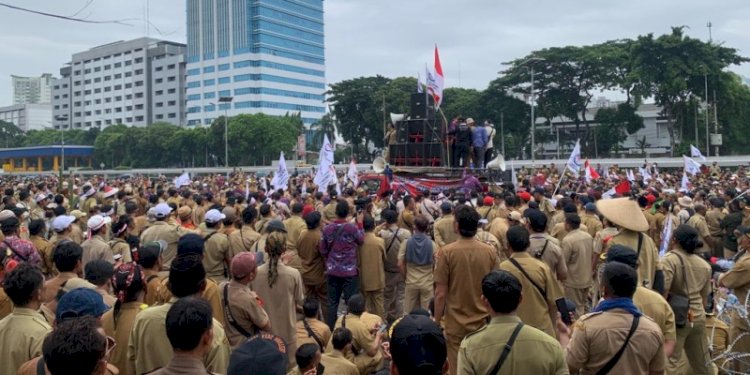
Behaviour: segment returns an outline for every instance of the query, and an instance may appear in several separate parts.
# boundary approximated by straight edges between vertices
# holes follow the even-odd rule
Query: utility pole
[[[704,74],[705,96],[704,95],[705,111],[706,145],[706,156],[708,157],[710,154],[710,146],[709,123],[709,115],[708,92],[707,74]]]
[[[714,104],[713,102],[714,109],[714,124],[715,128],[714,129],[716,137],[719,137],[718,111],[716,89],[713,91],[714,99]],[[720,144],[717,142],[715,145],[715,156],[719,157],[719,152]]]
[[[501,152],[504,158],[506,157],[505,150],[505,145],[504,126],[504,114],[502,111],[501,114],[500,124],[501,130]]]
[[[530,66],[531,84],[531,104],[530,102],[531,108],[531,159],[535,164],[535,152],[536,148],[535,139],[535,102],[534,79],[534,69],[533,65]]]

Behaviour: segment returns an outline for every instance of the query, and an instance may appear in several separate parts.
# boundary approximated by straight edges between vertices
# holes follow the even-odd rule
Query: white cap
[[[52,227],[55,232],[62,232],[68,228],[76,219],[74,216],[62,215],[55,218],[52,223]]]
[[[157,218],[164,218],[168,216],[172,211],[172,209],[168,204],[164,203],[159,203],[161,204],[157,204],[154,208],[154,216]]]
[[[47,199],[47,195],[40,193],[35,198],[36,202],[41,202],[43,200]]]
[[[3,221],[12,217],[15,217],[15,214],[12,212],[14,211],[8,210],[7,209],[5,210],[0,211],[0,221]]]
[[[216,209],[212,209],[208,211],[207,211],[205,215],[205,221],[208,223],[217,223],[225,219],[227,215],[225,215],[218,210]]]
[[[101,228],[106,223],[104,219],[105,218],[100,215],[93,215],[87,222],[87,228],[92,230],[96,230]]]

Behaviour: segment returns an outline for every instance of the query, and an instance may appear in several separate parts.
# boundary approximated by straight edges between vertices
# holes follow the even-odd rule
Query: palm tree
[[[311,125],[310,130],[313,130],[312,145],[313,149],[317,149],[321,147],[324,139],[324,135],[328,136],[329,140],[332,144],[335,143],[336,128],[331,114],[327,113],[317,122]]]

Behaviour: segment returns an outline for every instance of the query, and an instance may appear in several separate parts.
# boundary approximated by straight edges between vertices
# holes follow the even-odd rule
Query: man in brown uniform
[[[326,373],[346,375],[359,375],[360,373],[356,365],[348,359],[352,355],[353,337],[352,333],[347,327],[341,327],[335,329],[332,335],[331,342],[332,350],[323,354],[321,358],[321,363],[325,368]]]
[[[90,238],[84,241],[81,245],[83,249],[83,254],[82,261],[84,270],[87,263],[94,260],[104,260],[114,264],[114,256],[112,250],[104,239],[107,232],[107,226],[104,218],[99,215],[94,215],[87,221],[87,226],[91,234]]]
[[[538,203],[539,210],[547,216],[549,222],[552,218],[555,212],[555,208],[549,199],[545,195],[545,191],[542,187],[537,187],[533,193],[534,200]]]
[[[544,262],[559,282],[566,281],[568,271],[567,266],[558,241],[550,236],[545,232],[548,220],[544,214],[538,211],[529,211],[526,216],[528,229],[532,232],[529,237],[530,241],[530,245],[527,251],[531,256]]]
[[[307,227],[305,222],[302,217],[302,213],[304,206],[302,203],[294,203],[291,207],[291,216],[283,221],[284,226],[287,231],[287,239],[288,241],[285,255],[290,259],[287,263],[288,266],[301,270],[301,261],[298,254],[297,244],[301,234]]]
[[[229,268],[232,258],[227,235],[222,233],[223,221],[226,217],[220,210],[212,209],[205,214],[205,229],[203,232],[205,243],[205,249],[203,261],[207,276],[218,284],[226,281],[229,273]]]
[[[329,343],[331,336],[331,331],[327,324],[318,319],[321,305],[320,301],[314,297],[307,296],[303,302],[302,308],[304,316],[300,321],[296,322],[296,338],[299,348],[308,343],[312,343],[319,347],[320,351],[324,351]]]
[[[382,229],[376,231],[377,235],[384,240],[386,257],[384,265],[385,273],[384,306],[387,320],[391,322],[403,315],[403,303],[405,287],[404,277],[401,273],[398,267],[398,254],[401,244],[411,237],[411,231],[403,228],[398,223],[403,215],[397,216],[396,211],[388,209],[382,212],[381,215],[385,222]],[[411,221],[413,227],[413,215]]]
[[[710,254],[714,246],[713,241],[705,215],[707,214],[706,206],[699,203],[694,206],[695,213],[689,219],[686,224],[696,229],[698,232],[703,242],[703,246],[697,249],[696,253],[703,255]]]
[[[54,300],[62,286],[70,279],[81,277],[83,273],[82,258],[82,250],[81,246],[71,241],[66,241],[58,244],[53,258],[55,266],[59,272],[58,275],[46,281],[42,298],[42,303],[48,303]]]
[[[450,202],[443,202],[440,207],[441,208],[442,216],[434,223],[434,238],[439,247],[441,248],[456,241],[460,236],[454,231],[454,223],[455,219],[452,213],[453,207]]]
[[[348,313],[338,318],[334,328],[334,333],[339,327],[344,327],[350,330],[352,335],[352,344],[353,350],[347,354],[347,359],[354,363],[359,370],[360,374],[369,374],[378,370],[381,366],[383,362],[383,356],[380,346],[382,342],[383,334],[380,330],[371,330],[363,320],[363,315],[366,310],[364,304],[364,299],[360,294],[356,294],[351,297],[347,303],[348,309]],[[334,335],[332,343],[336,340]]]
[[[461,342],[465,336],[484,325],[488,313],[480,298],[482,277],[499,266],[497,255],[491,247],[474,239],[480,217],[474,209],[468,206],[459,206],[456,211],[454,229],[462,237],[455,242],[442,248],[439,253],[434,277],[436,285],[435,294],[435,321],[440,322],[445,316],[444,326],[447,344],[449,363],[457,363],[458,351]],[[451,366],[450,375],[456,375],[457,371],[455,366]]]
[[[727,288],[731,288],[743,307],[750,290],[750,255],[747,251],[750,246],[749,228],[740,228],[738,237],[740,250],[735,258],[735,264],[733,268],[719,277],[719,284]],[[730,337],[730,342],[734,343],[733,348],[733,352],[750,353],[750,325],[747,318],[742,316],[741,312],[737,308],[731,310],[731,321],[729,333]],[[750,372],[750,365],[748,365],[746,359],[732,361],[729,365],[736,371],[740,373],[745,373]]]
[[[385,319],[383,291],[385,287],[385,274],[384,265],[386,258],[384,240],[376,236],[373,232],[375,228],[375,220],[370,216],[365,216],[363,220],[363,227],[365,232],[363,244],[359,247],[360,277],[360,289],[365,300],[366,310]]]
[[[44,220],[35,219],[30,222],[29,225],[30,238],[29,239],[37,250],[42,260],[42,271],[46,278],[54,275],[54,267],[52,259],[52,251],[54,250],[49,241],[45,239],[46,233]]]
[[[565,292],[565,296],[576,304],[576,316],[581,316],[588,312],[590,304],[589,299],[589,294],[592,284],[593,238],[586,232],[580,229],[580,217],[576,214],[567,213],[565,220],[566,228],[569,232],[562,242],[562,250],[568,271],[568,276],[563,283]]]
[[[554,323],[557,311],[555,300],[563,296],[560,285],[555,279],[546,264],[535,259],[526,252],[529,246],[529,232],[521,226],[514,226],[508,230],[507,238],[510,247],[513,252],[509,259],[500,265],[500,269],[509,272],[521,282],[525,297],[521,302],[517,310],[517,314],[525,323],[546,333],[555,338]]]
[[[591,314],[585,315],[576,321],[571,338],[569,329],[559,322],[557,326],[560,343],[565,349],[566,361],[571,372],[580,371],[586,374],[602,373],[623,374],[664,374],[666,359],[663,349],[664,337],[658,325],[641,313],[633,303],[632,297],[637,285],[637,272],[632,268],[622,263],[614,262],[605,265],[601,285],[603,289],[604,301],[599,304]],[[624,347],[621,356],[616,354]]]
[[[230,344],[234,349],[261,330],[271,332],[270,320],[258,295],[248,287],[257,275],[257,268],[255,255],[248,252],[242,252],[233,258],[231,264],[232,280],[224,283],[220,286],[225,320],[228,324],[224,327]]]
[[[319,249],[321,237],[321,225],[322,215],[316,211],[306,214],[305,219],[307,230],[302,232],[297,245],[298,253],[302,263],[302,267],[300,271],[303,282],[305,286],[305,295],[315,297],[322,302],[321,307],[322,316],[326,316],[327,308],[325,301],[327,301],[327,291],[325,271],[325,261],[321,255]]]
[[[230,249],[231,253],[235,255],[241,253],[239,252],[251,251],[255,242],[259,240],[261,236],[255,229],[254,225],[258,215],[257,210],[252,206],[248,206],[241,212],[242,225],[240,229],[234,231],[228,236]]]
[[[723,199],[716,197],[709,198],[711,209],[706,214],[706,220],[712,240],[713,245],[712,252],[712,256],[722,257],[723,253],[724,233],[721,224],[727,214],[723,210],[725,206],[725,203]]]
[[[413,197],[409,195],[405,195],[403,199],[404,209],[400,213],[398,217],[397,223],[398,227],[412,232],[414,223],[414,219],[417,214],[416,209],[416,205]]]
[[[408,313],[419,307],[427,310],[429,302],[433,297],[433,289],[434,281],[433,277],[434,261],[437,255],[438,248],[436,243],[430,239],[426,233],[429,223],[428,218],[422,215],[418,215],[415,220],[415,232],[413,236],[406,241],[402,242],[399,249],[398,258],[398,263],[400,271],[405,278],[404,310]]]
[[[663,274],[658,256],[658,250],[651,237],[647,235],[649,225],[642,212],[636,203],[628,198],[605,199],[597,201],[597,209],[611,224],[619,228],[619,233],[610,239],[607,243],[607,247],[619,244],[635,250],[639,255],[638,284],[652,289],[661,289],[663,285]]]
[[[156,220],[151,226],[143,231],[140,238],[142,243],[146,243],[154,241],[162,240],[167,243],[167,248],[162,254],[162,271],[168,271],[172,261],[175,257],[177,252],[177,245],[179,238],[186,234],[191,233],[183,228],[175,224],[170,223],[169,220],[172,210],[170,206],[164,203],[154,206],[154,216]]]
[[[589,202],[584,206],[585,212],[581,216],[581,221],[582,225],[585,225],[588,231],[592,238],[596,236],[596,234],[603,229],[602,222],[596,214],[596,204]]]

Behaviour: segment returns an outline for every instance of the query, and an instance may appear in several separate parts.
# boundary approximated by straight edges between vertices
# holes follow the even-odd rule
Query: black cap
[[[395,322],[390,334],[390,351],[394,362],[400,373],[409,374],[441,374],[447,355],[445,338],[439,326],[427,316],[415,314],[410,314]]]
[[[10,217],[0,222],[0,227],[2,227],[2,229],[11,228],[15,228],[19,226],[20,222],[18,218],[16,217]]]
[[[622,245],[614,245],[607,251],[606,260],[607,263],[612,262],[617,262],[625,264],[633,268],[637,268],[638,259],[638,255],[636,251],[629,247]]]
[[[235,349],[231,355],[227,375],[243,375],[247,374],[278,375],[285,375],[288,363],[287,346],[285,342],[281,337],[268,333],[262,333],[253,337]]]

